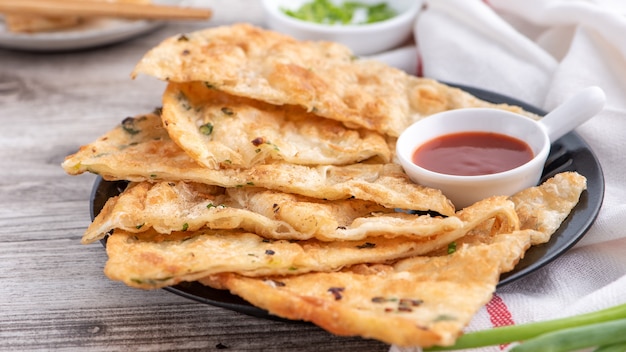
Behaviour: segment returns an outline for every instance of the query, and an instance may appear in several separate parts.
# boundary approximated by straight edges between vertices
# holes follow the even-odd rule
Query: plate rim
[[[0,47],[7,49],[38,52],[59,52],[73,50],[87,49],[99,47],[132,39],[138,36],[163,26],[166,23],[159,21],[153,21],[139,20],[131,21],[117,19],[109,21],[103,28],[90,28],[82,30],[77,30],[58,32],[45,32],[33,34],[11,33],[7,31],[4,24],[0,25]]]

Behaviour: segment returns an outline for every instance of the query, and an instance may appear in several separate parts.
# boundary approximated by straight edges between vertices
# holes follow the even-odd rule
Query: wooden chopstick
[[[2,0],[0,3],[0,13],[26,15],[55,16],[107,17],[116,17],[132,19],[177,20],[204,20],[209,19],[212,15],[211,9],[169,6],[152,4],[143,4],[108,2],[81,1],[71,0]]]

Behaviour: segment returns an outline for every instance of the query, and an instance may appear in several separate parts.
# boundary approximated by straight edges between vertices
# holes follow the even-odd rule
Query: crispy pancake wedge
[[[315,271],[336,271],[345,266],[363,263],[382,263],[392,260],[428,253],[445,246],[488,221],[488,232],[500,233],[518,230],[518,219],[512,202],[503,197],[493,197],[477,203],[458,212],[458,216],[464,226],[454,230],[422,237],[403,237],[387,238],[380,236],[367,238],[357,241],[334,241],[330,242],[314,240],[295,241],[283,240],[269,240],[255,234],[239,230],[217,230],[203,229],[196,231],[179,231],[168,234],[159,234],[152,230],[136,233],[116,229],[107,241],[107,253],[109,257],[104,270],[109,278],[122,281],[130,286],[149,289],[176,284],[182,281],[192,281],[215,273],[234,272],[249,276],[276,275],[293,275]]]
[[[288,36],[246,24],[212,28],[170,37],[146,53],[136,66],[132,75],[146,74],[171,82],[185,82],[200,81],[218,90],[234,95],[260,100],[277,105],[298,105],[317,115],[342,122],[348,126],[365,128],[396,137],[412,123],[429,114],[454,108],[488,106],[510,110],[529,115],[518,107],[492,104],[478,99],[466,92],[428,79],[418,78],[379,62],[355,58],[348,48],[336,43],[326,42],[298,41]]]
[[[360,265],[330,273],[309,273],[296,276],[277,276],[253,278],[231,273],[212,275],[199,281],[212,287],[226,289],[273,314],[290,319],[310,321],[336,335],[357,335],[403,346],[415,346],[452,345],[478,309],[491,298],[501,273],[511,271],[531,245],[532,238],[549,238],[557,228],[553,226],[536,226],[534,219],[564,219],[576,204],[572,200],[579,197],[586,187],[586,178],[571,171],[557,175],[539,186],[519,193],[512,198],[520,209],[520,220],[526,227],[510,232],[493,232],[493,226],[485,223],[456,241],[458,249],[452,254],[443,251],[402,259],[392,265]],[[537,203],[536,196],[548,193],[551,201],[541,202],[541,206],[533,207],[524,205]],[[557,201],[558,194],[565,194],[568,201]]]
[[[451,345],[479,309],[488,302],[498,281],[500,267],[510,265],[507,260],[521,257],[529,244],[529,231],[516,231],[512,233],[496,235],[491,243],[461,248],[451,255],[407,259],[407,263],[400,261],[395,265],[364,265],[333,273],[311,273],[294,276],[252,278],[230,273],[215,275],[199,280],[204,284],[215,287],[226,288],[257,306],[284,318],[310,321],[336,335],[352,336],[357,335],[403,346]]]
[[[549,179],[539,187],[533,187],[522,191],[515,195],[511,198],[516,205],[516,211],[520,216],[522,228],[538,230],[532,238],[532,245],[536,245],[550,241],[551,234],[555,232],[561,225],[569,213],[570,210],[574,208],[579,201],[581,193],[587,186],[585,177],[575,172],[563,172]]]
[[[81,147],[79,151],[65,159],[62,165],[67,174],[76,175],[86,172],[98,174],[108,180],[151,181],[186,181],[228,187],[261,187],[288,193],[299,194],[315,198],[332,200],[353,198],[375,202],[385,207],[437,212],[443,215],[454,215],[454,205],[438,190],[417,185],[410,181],[398,164],[375,164],[361,163],[343,166],[322,165],[318,166],[308,166],[280,163],[259,165],[246,169],[227,169],[213,170],[199,165],[171,140],[161,124],[160,117],[152,113],[125,119],[121,124],[92,143]]]
[[[252,232],[269,239],[304,240],[315,238],[324,241],[360,240],[373,236],[395,237],[399,236],[416,237],[426,237],[456,230],[465,224],[456,216],[445,217],[404,213],[383,207],[372,202],[355,199],[328,201],[258,188],[223,188],[196,183],[174,182],[143,182],[131,185],[119,196],[110,198],[84,234],[82,243],[90,243],[100,239],[113,229],[120,229],[128,232],[139,233],[153,228],[159,233],[167,234],[181,230],[194,231],[206,228],[218,230],[241,229]]]
[[[354,130],[348,129],[339,122],[314,115],[297,106],[277,106],[250,99],[229,95],[212,88],[201,82],[188,82],[184,83],[170,83],[164,93],[162,119],[170,137],[195,160],[206,167],[215,169],[220,167],[237,168],[247,168],[255,165],[278,161],[301,165],[342,165],[351,164],[376,157],[378,162],[385,163],[390,162],[391,152],[385,138],[380,134],[366,129]]]

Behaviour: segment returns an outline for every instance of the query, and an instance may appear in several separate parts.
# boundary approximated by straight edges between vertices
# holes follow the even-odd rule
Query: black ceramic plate
[[[544,266],[572,247],[576,242],[582,238],[596,218],[602,203],[604,194],[604,179],[600,164],[591,149],[576,133],[572,132],[559,139],[552,145],[552,149],[544,170],[543,180],[563,171],[576,171],[587,178],[587,190],[582,194],[579,202],[548,243],[530,248],[514,270],[501,276],[499,286],[507,284],[527,275]],[[165,288],[166,290],[193,300],[255,316],[272,319],[279,319],[235,296],[226,291],[213,289],[195,282],[191,282]],[[91,197],[91,210],[92,218],[99,213],[108,198],[119,194],[127,186],[125,181],[108,182],[98,178],[94,186]],[[541,115],[545,114],[541,110],[517,100],[495,93],[471,87],[459,86],[463,89],[484,100],[496,103],[505,103],[520,106],[526,110]]]

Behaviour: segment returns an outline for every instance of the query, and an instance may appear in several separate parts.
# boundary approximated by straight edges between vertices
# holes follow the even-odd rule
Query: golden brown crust
[[[560,227],[562,223],[579,201],[581,193],[586,189],[586,178],[575,172],[565,172],[556,175],[539,186],[526,189],[511,197],[512,201],[516,204],[516,212],[520,214],[521,224],[521,228],[535,230],[536,234],[533,238],[533,245],[548,242],[552,234]]]
[[[461,248],[453,254],[436,257],[418,257],[399,262],[384,269],[378,268],[368,274],[346,270],[334,273],[312,273],[286,277],[251,278],[229,273],[212,276],[199,280],[215,287],[225,287],[259,307],[279,316],[291,319],[310,321],[337,335],[357,335],[403,346],[451,345],[478,309],[489,300],[497,282],[501,267],[510,265],[510,257],[505,253],[516,253],[519,257],[529,245],[529,235],[521,230],[513,233],[496,236],[491,243],[479,244]]]
[[[295,165],[286,163],[264,164],[246,169],[226,169],[214,170],[199,165],[171,140],[162,125],[158,116],[153,114],[146,114],[127,119],[121,124],[92,143],[83,147],[76,153],[67,157],[62,165],[66,172],[73,175],[89,172],[98,174],[109,180],[152,181],[184,181],[209,184],[224,187],[260,187],[322,199],[342,199],[353,198],[375,202],[387,208],[396,208],[418,210],[431,210],[446,215],[454,214],[454,208],[450,201],[438,190],[421,186],[411,182],[398,164],[375,164],[361,163],[343,166],[324,165],[314,166]]]
[[[209,276],[199,281],[213,287],[225,288],[256,305],[282,317],[311,321],[334,334],[372,337],[393,344],[412,346],[451,345],[477,310],[487,302],[495,288],[500,274],[512,270],[537,236],[549,236],[557,229],[552,226],[543,227],[541,233],[535,229],[509,230],[493,223],[476,227],[465,236],[455,241],[457,250],[451,255],[444,251],[410,257],[399,261],[392,265],[360,265],[335,273],[309,273],[293,277],[252,278],[230,273]],[[529,203],[546,193],[566,195],[566,201],[548,201],[538,207],[525,207],[519,215],[522,225],[537,218],[564,218],[571,210],[571,200],[579,197],[584,188],[584,177],[574,173],[566,173],[558,175],[539,186],[519,193],[512,197],[518,207]],[[388,297],[419,300],[420,304],[403,306],[402,312],[398,312],[399,305],[389,305]]]
[[[424,232],[422,236],[402,236],[390,238],[378,235],[356,240],[320,241],[315,239],[294,241],[288,240],[268,240],[256,234],[236,229],[224,230],[203,228],[192,232],[187,225],[175,232],[168,234],[161,234],[149,228],[145,231],[127,231],[117,228],[107,240],[108,261],[104,270],[111,279],[123,281],[129,285],[142,288],[156,288],[175,284],[182,281],[192,281],[211,274],[225,272],[234,272],[250,276],[273,275],[292,275],[315,271],[335,271],[345,266],[364,263],[382,263],[392,260],[425,254],[439,249],[464,236],[478,225],[498,215],[508,218],[513,209],[513,203],[502,197],[480,202],[459,213],[460,227],[449,229],[443,226],[438,227],[439,231]],[[517,223],[517,217],[508,220],[509,225],[496,228],[494,233],[505,233],[515,230]],[[151,225],[142,223],[140,227]]]
[[[163,110],[162,119],[170,137],[195,160],[209,168],[247,168],[256,165],[280,161],[301,165],[347,165],[374,158],[381,163],[388,163],[392,154],[383,136],[375,132],[363,129],[357,130],[348,129],[339,122],[314,115],[297,106],[277,106],[253,100],[225,94],[212,88],[201,82],[188,82],[186,83],[170,83],[163,96]]]
[[[200,81],[229,94],[260,100],[277,105],[297,105],[320,116],[339,121],[350,127],[361,127],[396,137],[412,123],[434,112],[464,107],[488,106],[523,111],[519,108],[493,104],[480,100],[466,92],[428,79],[417,78],[377,61],[356,59],[346,47],[331,42],[299,42],[285,35],[244,24],[213,28],[168,38],[148,52],[135,67],[133,76],[143,73],[168,81],[181,82]]]
[[[154,187],[160,189],[153,195],[145,191],[153,186],[145,183],[130,186],[129,192],[138,194],[127,201],[125,193],[109,202],[114,206],[105,206],[104,223],[116,223],[113,235],[109,237],[107,245],[108,260],[105,271],[111,279],[123,281],[129,285],[142,288],[156,288],[196,279],[211,274],[225,272],[235,272],[250,276],[269,275],[292,275],[314,271],[335,271],[347,265],[366,263],[382,263],[392,260],[430,253],[479,229],[487,234],[487,238],[502,233],[509,233],[517,229],[518,219],[512,202],[503,197],[494,197],[481,201],[460,211],[456,220],[438,219],[416,216],[416,223],[425,218],[426,224],[413,235],[408,230],[401,236],[391,238],[369,226],[373,236],[353,240],[345,238],[332,242],[313,240],[267,240],[258,235],[239,230],[234,226],[221,224],[219,219],[214,223],[197,223],[193,209],[204,209],[209,212],[204,203],[193,205],[186,199],[178,199],[179,195],[189,192],[186,187],[175,189],[176,185],[160,183]],[[163,224],[150,223],[163,220],[158,217],[168,212],[175,213],[188,211],[189,218],[164,219],[165,222],[186,221],[174,232],[158,233],[152,228],[162,228]],[[191,206],[184,209],[175,210],[168,197]],[[256,218],[250,217],[244,220],[239,216],[232,221],[250,221],[249,227],[262,226],[261,221],[254,223]],[[135,212],[149,211],[162,210],[155,216],[136,217]],[[460,222],[462,226],[446,226],[451,222]],[[103,226],[98,217],[93,226]],[[490,219],[501,219],[495,227]],[[436,225],[431,227],[430,220],[434,220]],[[210,194],[198,198],[208,197],[212,201]],[[118,202],[127,204],[118,207]]]
[[[207,228],[225,230],[241,229],[255,233],[267,239],[304,240],[315,238],[322,241],[362,240],[372,236],[397,237],[401,236],[422,238],[457,230],[464,225],[464,221],[455,216],[445,217],[432,217],[428,215],[410,214],[383,207],[373,202],[354,199],[330,201],[256,188],[234,188],[226,189],[201,184],[169,181],[163,182],[131,184],[120,196],[110,198],[84,234],[82,242],[89,243],[101,239],[114,228],[134,233],[144,232],[152,228],[165,235],[186,228],[188,232]],[[502,208],[493,206],[495,213],[504,212]]]

